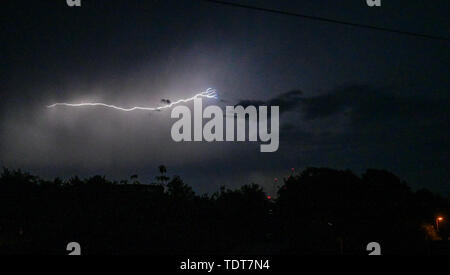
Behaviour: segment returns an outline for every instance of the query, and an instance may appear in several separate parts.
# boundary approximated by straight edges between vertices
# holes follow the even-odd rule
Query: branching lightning
[[[177,101],[158,107],[140,107],[124,108],[116,106],[103,103],[80,103],[76,104],[66,103],[57,103],[47,106],[47,108],[53,108],[61,106],[64,107],[103,107],[125,112],[140,111],[159,111],[170,108],[176,105],[183,103],[187,103],[199,98],[218,99],[217,90],[210,88],[204,92],[197,94],[191,98],[185,99],[181,99]]]

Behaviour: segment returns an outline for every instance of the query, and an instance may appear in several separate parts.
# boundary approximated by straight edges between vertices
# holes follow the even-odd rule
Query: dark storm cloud
[[[362,150],[375,152],[374,150],[383,151],[387,148],[393,151],[404,150],[405,154],[398,154],[402,158],[407,156],[419,159],[432,156],[442,159],[449,147],[450,133],[449,97],[435,99],[420,97],[408,97],[396,95],[393,91],[372,88],[368,86],[355,85],[337,88],[323,95],[308,97],[295,93],[295,100],[292,92],[286,93],[268,101],[258,103],[263,105],[278,102],[282,112],[287,114],[282,117],[281,140],[290,144],[301,145],[305,148],[326,148],[344,146],[356,146]],[[431,148],[424,152],[424,148]],[[420,154],[416,153],[420,150]]]
[[[304,109],[305,119],[313,119],[331,116],[341,112],[346,112],[352,116],[352,120],[358,126],[375,121],[383,122],[387,123],[392,120],[400,119],[407,120],[425,120],[441,122],[447,112],[448,99],[433,99],[422,97],[404,97],[396,95],[392,91],[376,89],[366,86],[351,86],[337,89],[327,94],[315,97],[304,99],[299,102]]]
[[[280,95],[267,101],[255,100],[241,100],[236,104],[244,107],[253,106],[280,106],[280,114],[287,112],[298,107],[299,101],[302,99],[303,93],[301,90],[294,90]]]
[[[305,97],[303,92],[299,90],[287,92],[277,96],[267,101],[249,100],[241,100],[237,105],[247,106],[251,105],[280,106],[280,113],[285,113],[294,111],[302,114],[303,119],[308,120],[322,119],[341,114],[350,118],[352,123],[355,127],[363,127],[374,122],[382,124],[388,124],[402,121],[404,124],[396,125],[400,128],[405,124],[409,125],[413,122],[417,127],[421,121],[428,121],[428,125],[432,124],[444,126],[449,124],[448,111],[449,98],[445,97],[439,99],[422,97],[400,96],[392,91],[380,89],[376,89],[369,86],[359,85],[347,85],[349,86],[337,88],[327,93],[317,96]],[[292,123],[285,127],[292,128]]]
[[[409,170],[407,179],[415,186],[425,185],[430,181],[444,191],[450,174],[444,166],[449,162],[448,151],[450,147],[450,116],[448,107],[450,102],[448,97],[434,98],[411,96],[402,96],[406,91],[401,92],[390,89],[378,89],[362,85],[350,85],[334,89],[318,96],[303,96],[299,93],[285,93],[267,101],[240,101],[244,104],[247,103],[267,105],[277,101],[283,113],[280,135],[282,147],[298,152],[299,159],[308,156],[322,156],[320,163],[325,162],[344,168],[349,167],[362,170],[371,167],[389,169],[401,174]],[[313,157],[310,162],[318,161]],[[412,171],[411,167],[418,167]]]

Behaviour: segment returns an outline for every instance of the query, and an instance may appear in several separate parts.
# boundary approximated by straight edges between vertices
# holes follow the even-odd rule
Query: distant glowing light
[[[187,103],[199,98],[218,99],[218,95],[216,89],[209,88],[205,92],[199,93],[194,96],[190,98],[185,99],[181,99],[177,101],[158,107],[139,107],[125,108],[107,104],[103,103],[79,103],[75,104],[71,103],[57,103],[47,106],[47,108],[64,107],[72,107],[76,108],[83,107],[103,107],[112,109],[124,112],[141,111],[159,111],[170,108],[181,103]]]
[[[438,217],[438,221],[440,222],[444,221],[444,218],[442,217]]]

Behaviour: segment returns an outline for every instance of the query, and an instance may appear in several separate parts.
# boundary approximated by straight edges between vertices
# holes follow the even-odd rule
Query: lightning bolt
[[[185,99],[181,99],[175,102],[165,105],[158,107],[140,107],[124,108],[116,106],[103,103],[80,103],[76,104],[66,103],[57,103],[47,106],[47,108],[53,108],[61,106],[66,107],[103,107],[112,109],[125,112],[140,111],[159,111],[170,108],[176,105],[183,103],[187,103],[199,98],[218,99],[217,90],[210,88],[205,91],[206,92],[199,93],[194,96],[190,98]]]

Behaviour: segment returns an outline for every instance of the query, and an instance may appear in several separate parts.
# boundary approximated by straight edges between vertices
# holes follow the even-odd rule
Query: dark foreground
[[[166,255],[367,255],[367,244],[374,242],[380,243],[383,255],[450,255],[447,219],[450,208],[449,200],[426,190],[414,192],[394,175],[384,171],[369,170],[359,178],[351,172],[312,168],[287,178],[280,184],[277,199],[269,198],[258,185],[249,185],[236,190],[225,190],[211,196],[199,196],[178,177],[168,178],[164,167],[160,167],[161,173],[154,184],[141,184],[135,176],[126,182],[111,182],[102,177],[95,177],[84,180],[79,179],[46,181],[19,171],[4,170],[0,179],[0,254],[68,254],[66,247],[71,241],[81,244],[83,254],[141,254]]]

